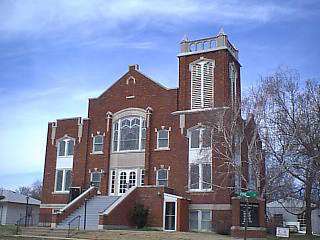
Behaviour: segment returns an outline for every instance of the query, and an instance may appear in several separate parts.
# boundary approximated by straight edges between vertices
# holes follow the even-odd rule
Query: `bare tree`
[[[42,184],[43,183],[39,180],[37,180],[29,186],[23,186],[19,187],[16,191],[17,192],[24,195],[29,196],[36,199],[41,200]]]
[[[259,136],[259,132],[255,123],[253,115],[248,115],[248,119],[244,120],[241,116],[241,112],[244,107],[238,102],[226,107],[215,108],[206,113],[203,121],[192,129],[190,138],[192,142],[193,132],[198,131],[195,135],[196,140],[200,135],[200,141],[195,145],[202,146],[189,156],[189,161],[193,158],[194,167],[191,163],[190,172],[191,179],[197,179],[200,171],[198,164],[202,164],[202,184],[208,188],[212,189],[221,189],[229,191],[233,194],[237,194],[241,191],[254,190],[258,192],[260,197],[264,197],[265,188],[264,187],[265,177],[264,158],[261,143]],[[205,167],[211,168],[210,164],[214,164],[212,176],[215,178],[207,177],[211,173],[206,174]],[[196,188],[200,183],[191,181],[188,185],[197,184]],[[191,156],[196,154],[196,158]]]
[[[294,179],[293,180],[291,192],[285,194],[292,195],[302,192],[305,203],[304,211],[306,218],[306,232],[308,236],[312,234],[311,218],[312,204],[312,197],[316,186],[319,181],[320,159],[320,84],[313,81],[307,81],[301,84],[299,75],[297,71],[281,68],[273,74],[262,79],[260,85],[251,91],[250,96],[253,113],[260,118],[258,122],[263,144],[265,149],[270,173],[275,169],[276,183],[280,186],[285,183],[283,177]],[[273,182],[269,180],[268,186]]]

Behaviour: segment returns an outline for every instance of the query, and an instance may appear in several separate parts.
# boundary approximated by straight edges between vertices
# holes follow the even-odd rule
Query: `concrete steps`
[[[95,196],[95,197],[91,199],[87,202],[86,213],[86,230],[98,230],[99,216],[99,212],[101,212],[105,210],[113,204],[119,197],[115,196]],[[77,228],[80,223],[80,229],[83,230],[84,228],[84,221],[85,217],[84,216],[85,208],[84,203],[81,207],[76,210],[71,214],[63,221],[59,224],[57,225],[57,229],[68,229],[69,227],[68,223],[73,219],[80,215],[80,219],[77,219],[72,222],[71,227],[72,228]]]

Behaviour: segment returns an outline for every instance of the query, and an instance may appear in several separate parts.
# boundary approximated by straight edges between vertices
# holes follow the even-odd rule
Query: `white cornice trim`
[[[229,109],[229,107],[215,107],[213,108],[209,108],[195,109],[185,110],[172,112],[171,114],[173,115],[188,114],[203,112],[213,111],[224,110]]]

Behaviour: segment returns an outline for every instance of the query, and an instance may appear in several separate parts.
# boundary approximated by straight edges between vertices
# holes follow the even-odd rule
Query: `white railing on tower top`
[[[213,37],[209,37],[190,41],[186,39],[181,41],[180,46],[181,46],[180,53],[180,54],[197,53],[195,52],[207,51],[217,49],[223,47],[227,48],[236,59],[238,59],[238,51],[229,41],[226,34],[220,34],[217,36]]]

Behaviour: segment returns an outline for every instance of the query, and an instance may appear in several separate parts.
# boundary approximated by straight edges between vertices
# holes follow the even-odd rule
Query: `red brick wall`
[[[163,211],[163,195],[166,190],[162,187],[140,187],[136,189],[129,195],[114,209],[113,209],[109,215],[103,217],[103,225],[113,225],[128,226],[132,227],[134,225],[131,219],[130,215],[133,208],[136,203],[142,204],[149,209],[149,212],[147,225],[151,227],[162,227],[163,223],[163,217],[162,219]]]
[[[152,227],[163,228],[163,213],[164,193],[172,193],[172,190],[167,188],[161,187],[139,187],[131,193],[114,209],[107,215],[101,216],[99,224],[103,225],[120,226],[124,226],[133,227],[134,225],[131,219],[131,212],[136,204],[142,204],[144,207],[149,209],[149,213],[148,217],[147,226]],[[188,223],[189,225],[188,216],[189,212],[188,207],[189,202],[185,199],[178,199],[177,210],[177,231],[188,231]]]
[[[149,107],[153,108],[150,125],[147,131],[147,140],[145,154],[145,166],[146,170],[145,177],[145,184],[156,185],[156,173],[154,169],[158,169],[162,166],[169,169],[169,187],[174,189],[176,194],[190,198],[192,203],[231,203],[231,191],[221,188],[214,188],[214,191],[207,193],[188,193],[188,140],[185,134],[181,134],[179,126],[179,116],[171,113],[180,110],[190,109],[190,77],[189,64],[203,56],[215,60],[214,76],[215,86],[214,96],[215,100],[215,106],[224,106],[228,104],[230,97],[230,86],[228,78],[228,63],[234,61],[240,74],[240,66],[227,50],[220,50],[211,52],[179,57],[179,89],[165,89],[132,67],[122,77],[100,96],[96,98],[89,99],[88,115],[89,119],[84,120],[83,132],[81,142],[77,140],[78,126],[78,118],[72,119],[58,120],[56,139],[62,138],[66,133],[76,139],[72,182],[73,186],[89,187],[90,179],[89,171],[95,168],[104,170],[100,189],[103,195],[108,193],[109,168],[112,121],[107,129],[106,112],[114,113],[131,107],[145,109]],[[56,155],[57,148],[51,144],[51,124],[49,124],[48,130],[46,156],[43,185],[43,203],[67,203],[68,195],[51,194],[54,190]],[[216,185],[231,186],[232,175],[227,173],[227,168],[223,167],[224,161],[221,157],[213,154],[213,180]],[[155,128],[159,129],[162,126],[171,127],[170,138],[170,151],[155,151],[156,145],[156,137]],[[96,135],[98,131],[105,135],[103,154],[92,154],[92,135]],[[205,114],[194,114],[186,116],[186,130],[198,123],[208,121],[209,116]],[[127,79],[132,76],[137,80],[134,85],[132,80],[127,85]],[[238,93],[240,99],[240,76],[238,76]],[[151,224],[158,224],[157,220],[151,220]],[[133,99],[126,99],[131,95],[135,95]],[[125,213],[119,213],[123,218]],[[218,170],[223,173],[217,174]]]
[[[188,231],[189,229],[189,201],[185,199],[178,199],[177,204],[177,231]]]

